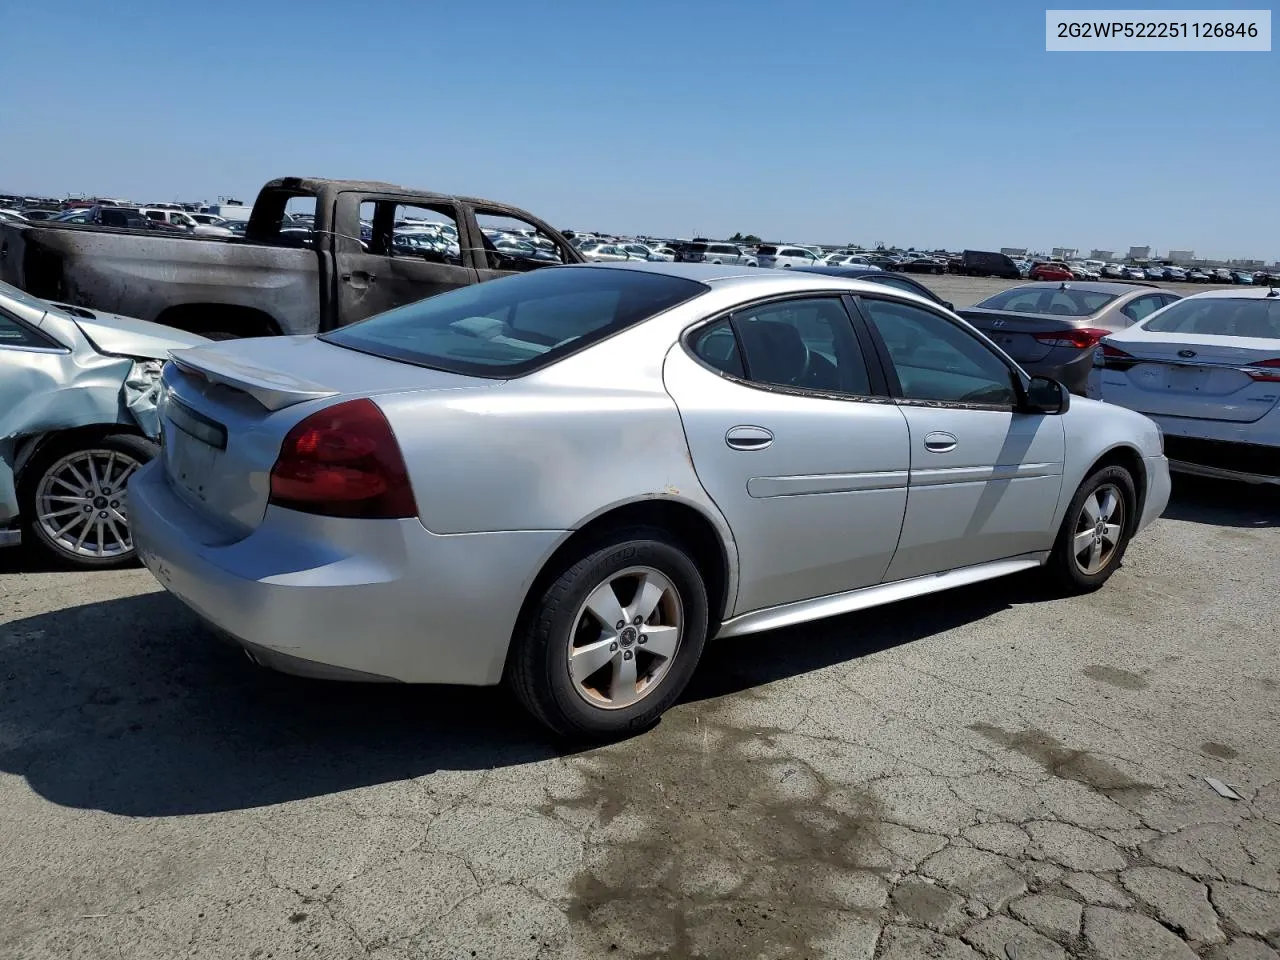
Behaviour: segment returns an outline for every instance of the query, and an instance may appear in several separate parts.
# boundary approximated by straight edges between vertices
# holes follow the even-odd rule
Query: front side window
[[[887,300],[862,299],[862,306],[887,348],[905,400],[953,402],[1013,406],[1018,402],[1012,372],[1003,360],[981,342],[950,321],[922,308]]]
[[[641,322],[708,291],[705,285],[682,278],[634,271],[566,268],[533,271],[456,289],[397,308],[321,336],[325,341],[377,356],[463,374],[500,378],[519,376],[544,367],[603,338]]]

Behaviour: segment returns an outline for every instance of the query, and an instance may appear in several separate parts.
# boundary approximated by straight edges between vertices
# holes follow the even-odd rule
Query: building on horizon
[[[1152,250],[1151,246],[1130,246],[1127,258],[1133,260],[1144,260],[1150,258]]]
[[[1021,258],[1026,256],[1027,248],[1000,247],[1000,253],[1011,258]]]
[[[1065,260],[1076,259],[1078,252],[1078,248],[1053,247],[1051,255],[1054,260]]]
[[[1189,264],[1195,261],[1195,255],[1193,250],[1169,250],[1166,258],[1180,265],[1185,264]]]
[[[1112,261],[1114,258],[1114,251],[1106,250],[1093,249],[1090,255],[1090,259],[1106,261]]]

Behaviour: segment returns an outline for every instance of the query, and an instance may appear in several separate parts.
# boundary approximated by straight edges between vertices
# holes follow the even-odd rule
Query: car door
[[[337,224],[351,224],[352,235],[333,236],[340,321],[344,325],[442,292],[477,282],[477,274],[462,251],[453,243],[431,251],[397,241],[396,224],[410,217],[457,226],[458,208],[448,201],[426,203],[409,198],[346,193],[340,195]],[[358,235],[361,219],[373,223],[370,239],[363,243]]]
[[[861,296],[856,300],[875,340],[890,389],[908,423],[910,438],[909,495],[901,538],[886,579],[894,581],[1050,549],[1054,538],[1053,519],[1061,487],[1066,444],[1061,417],[1020,412],[1021,376],[993,347],[960,323],[924,307],[888,298]]]
[[[749,305],[697,328],[669,353],[664,369],[665,384],[679,407],[697,476],[730,524],[738,550],[739,584],[735,614],[872,585],[882,580],[897,544],[905,508],[909,455],[907,426],[902,411],[884,395],[883,375],[865,362],[873,346],[856,334],[846,306],[838,296],[809,296]]]

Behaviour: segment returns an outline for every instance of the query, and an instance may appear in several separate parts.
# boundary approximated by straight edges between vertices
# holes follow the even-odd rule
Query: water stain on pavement
[[[1238,752],[1233,748],[1228,745],[1210,741],[1206,741],[1200,745],[1200,751],[1205,755],[1224,760],[1234,760],[1239,756]]]
[[[1051,775],[1083,784],[1099,793],[1113,798],[1117,794],[1141,794],[1156,789],[1151,785],[1137,781],[1113,765],[1089,752],[1067,747],[1043,730],[1032,728],[1021,731],[1009,731],[986,724],[973,724],[968,727],[994,742],[1036,761]]]
[[[1091,665],[1084,668],[1082,672],[1091,679],[1123,689],[1130,690],[1143,690],[1149,686],[1149,680],[1141,674],[1136,673],[1105,665]]]
[[[590,956],[649,958],[674,956],[715,960],[853,955],[873,947],[879,927],[875,917],[888,892],[881,862],[868,855],[875,846],[866,833],[876,822],[877,805],[860,787],[831,782],[810,764],[786,754],[775,746],[777,731],[736,726],[718,718],[714,704],[671,711],[658,728],[626,742],[609,746],[574,761],[586,784],[578,796],[560,805],[595,811],[596,825],[589,834],[581,870],[572,884],[569,917],[574,942]]]

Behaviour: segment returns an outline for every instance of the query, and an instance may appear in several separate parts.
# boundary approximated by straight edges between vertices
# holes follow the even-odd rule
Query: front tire
[[[1090,592],[1101,587],[1121,564],[1137,520],[1137,501],[1135,483],[1129,471],[1119,466],[1109,466],[1098,470],[1082,483],[1069,505],[1053,551],[1045,569],[1054,585],[1065,594],[1078,594]]]
[[[135,563],[136,555],[128,519],[127,478],[156,455],[157,445],[144,437],[119,432],[93,439],[54,440],[41,450],[24,471],[20,494],[21,509],[29,543],[57,566],[89,570],[124,567]]]
[[[525,708],[558,735],[577,740],[606,740],[649,728],[683,692],[700,658],[708,634],[708,605],[705,584],[692,559],[660,530],[639,528],[621,533],[611,543],[591,550],[543,585],[530,602],[514,635],[506,681]]]

